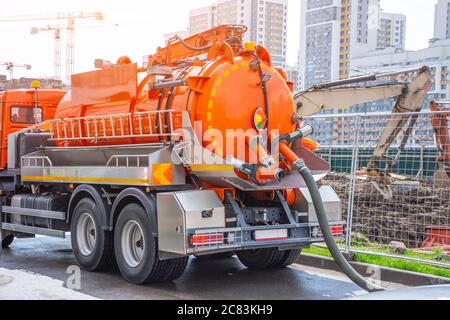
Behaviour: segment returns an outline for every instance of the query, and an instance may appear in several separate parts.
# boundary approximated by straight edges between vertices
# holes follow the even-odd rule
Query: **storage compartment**
[[[306,188],[301,188],[296,190],[296,201],[293,209],[297,212],[297,217],[300,223],[318,223],[318,221],[316,213],[309,190]],[[324,204],[327,215],[330,222],[342,222],[342,204],[341,200],[332,187],[328,186],[323,186],[320,191]]]
[[[225,208],[215,192],[211,191],[187,191],[185,192],[175,192],[158,194],[157,198],[158,222],[158,236],[159,250],[165,252],[184,255],[188,254],[189,239],[189,235],[193,230],[202,229],[210,229],[225,228]]]

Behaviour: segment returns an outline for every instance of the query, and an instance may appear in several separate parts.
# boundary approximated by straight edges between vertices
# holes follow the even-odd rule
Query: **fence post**
[[[359,154],[360,124],[361,126],[361,116],[357,114],[355,124],[355,134],[353,146],[352,159],[349,186],[348,213],[347,211],[347,222],[346,245],[346,253],[350,253],[352,246],[352,224],[353,220],[354,200],[356,181],[356,171],[358,170]]]

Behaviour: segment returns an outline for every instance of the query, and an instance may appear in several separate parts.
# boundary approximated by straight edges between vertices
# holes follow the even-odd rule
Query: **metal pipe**
[[[187,85],[187,82],[184,80],[177,80],[175,81],[162,82],[154,83],[150,83],[149,85],[149,89],[152,90],[156,90],[168,88],[173,88]]]
[[[430,69],[427,67],[422,67],[420,68],[415,68],[398,71],[393,72],[377,73],[372,74],[368,75],[359,76],[347,79],[322,83],[315,85],[310,89],[325,89],[363,82],[370,82],[378,80],[382,78],[395,76],[398,75],[416,72],[424,72]]]
[[[371,74],[373,75],[368,75],[360,76],[348,79],[341,80],[329,82],[321,83],[317,84],[312,87],[312,89],[325,89],[329,88],[342,86],[356,83],[376,81],[377,79],[377,75],[375,74]]]

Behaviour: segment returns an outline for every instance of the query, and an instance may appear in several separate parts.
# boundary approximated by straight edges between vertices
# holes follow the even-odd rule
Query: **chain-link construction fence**
[[[322,183],[332,185],[342,199],[347,227],[346,251],[372,253],[391,256],[400,256],[404,259],[418,260],[431,264],[450,268],[450,169],[446,163],[445,150],[450,153],[450,145],[445,145],[442,134],[449,131],[446,121],[447,113],[423,113],[399,115],[384,113],[374,113],[362,115],[343,114],[314,116],[305,120],[315,128],[315,133],[312,138],[321,144],[319,153],[323,158],[331,163],[332,171]],[[385,145],[396,128],[404,126],[390,146],[384,149],[376,146]],[[440,127],[435,124],[440,122]]]

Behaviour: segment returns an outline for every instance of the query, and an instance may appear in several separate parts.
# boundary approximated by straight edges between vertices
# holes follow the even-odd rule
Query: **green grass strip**
[[[450,270],[446,269],[419,263],[419,262],[405,260],[387,257],[379,256],[368,254],[354,253],[354,261],[364,263],[386,267],[401,270],[443,277],[450,278]],[[305,253],[325,257],[332,257],[328,249],[315,246],[311,246],[311,248],[302,250]],[[419,257],[418,255],[414,255],[415,257]]]

